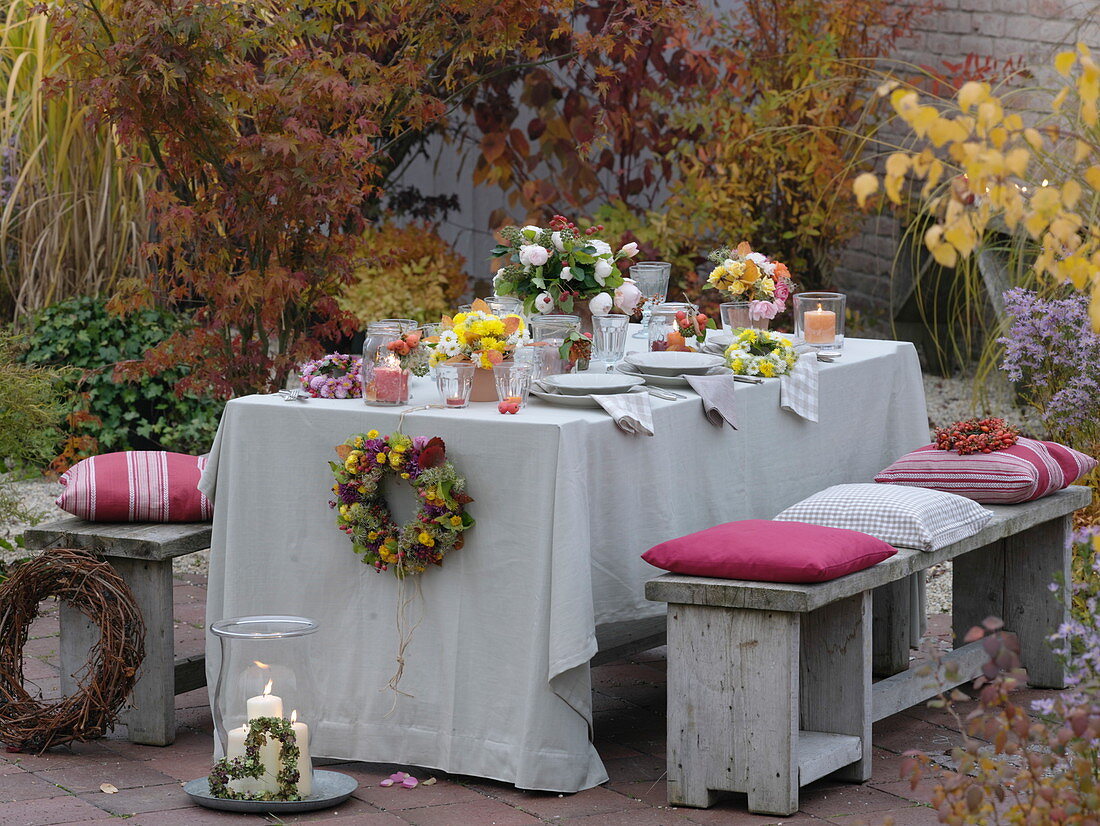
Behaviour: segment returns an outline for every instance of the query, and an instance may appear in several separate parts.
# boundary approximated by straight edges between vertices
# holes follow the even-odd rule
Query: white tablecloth
[[[302,614],[321,622],[316,641],[317,684],[324,689],[311,735],[313,755],[412,765],[501,780],[529,789],[572,792],[604,782],[608,776],[590,740],[591,702],[588,662],[596,650],[596,625],[660,614],[665,606],[645,601],[642,584],[657,573],[638,556],[658,542],[730,520],[768,517],[832,483],[867,480],[892,460],[929,440],[918,357],[910,343],[848,339],[842,360],[820,366],[820,423],[811,423],[779,408],[779,381],[737,385],[739,431],[707,423],[697,396],[675,402],[653,399],[655,437],[627,437],[603,411],[558,407],[534,399],[519,415],[501,416],[493,404],[411,413],[402,428],[410,435],[441,436],[475,499],[469,510],[477,521],[464,546],[423,576],[422,619],[407,653],[402,689],[410,692],[388,717],[394,695],[384,687],[395,669],[397,581],[360,563],[329,509],[333,447],[355,432],[396,430],[399,409],[364,406],[359,400],[284,401],[271,395],[232,400],[225,410],[202,485],[215,501],[207,621],[249,614]],[[414,379],[412,404],[438,401],[433,384]],[[408,490],[391,496],[399,521],[412,511]],[[218,646],[208,637],[208,681],[217,678]]]

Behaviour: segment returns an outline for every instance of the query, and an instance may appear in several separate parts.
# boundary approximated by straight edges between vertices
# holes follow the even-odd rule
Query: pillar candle
[[[299,796],[304,799],[310,796],[312,789],[312,766],[309,748],[309,730],[307,724],[297,721],[296,710],[291,713],[291,725],[296,737],[296,741],[300,752],[298,763],[300,777],[297,788]]]
[[[834,312],[821,309],[820,304],[817,310],[806,311],[803,316],[803,333],[806,344],[830,344],[834,342],[836,337],[836,316]]]
[[[374,377],[375,397],[378,401],[397,402],[407,401],[409,395],[408,384],[408,373],[398,367],[392,367],[376,366],[374,370]]]
[[[278,792],[277,774],[281,765],[281,742],[267,736],[267,741],[259,748],[259,758],[265,772],[261,778],[242,778],[229,781],[229,787],[236,793],[257,795],[266,792]],[[245,757],[245,741],[248,731],[246,725],[229,731],[226,755],[228,760]]]
[[[283,705],[281,697],[271,694],[272,683],[270,679],[261,694],[247,699],[246,704],[246,712],[248,721],[257,717],[272,717],[279,718],[283,717]]]

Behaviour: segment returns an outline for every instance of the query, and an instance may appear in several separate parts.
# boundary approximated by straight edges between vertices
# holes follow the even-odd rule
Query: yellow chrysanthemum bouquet
[[[442,324],[443,330],[437,338],[428,339],[428,343],[435,348],[430,360],[433,365],[449,361],[471,361],[480,368],[488,370],[512,356],[515,350],[526,334],[523,319],[517,315],[498,316],[492,313],[488,305],[478,298],[473,303],[469,312],[443,317]]]

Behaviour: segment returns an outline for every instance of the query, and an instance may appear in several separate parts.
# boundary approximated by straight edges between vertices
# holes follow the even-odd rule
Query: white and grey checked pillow
[[[937,550],[976,533],[992,518],[993,513],[971,500],[957,495],[929,489],[876,484],[843,484],[827,488],[786,509],[774,518],[780,521],[794,521],[858,531],[875,537],[893,546],[930,551]]]

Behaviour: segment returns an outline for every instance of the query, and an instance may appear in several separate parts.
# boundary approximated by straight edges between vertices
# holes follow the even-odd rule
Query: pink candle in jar
[[[449,407],[464,407],[467,403],[465,398],[460,396],[458,397],[450,397],[446,399],[446,405]]]
[[[400,368],[394,367],[377,366],[374,370],[375,397],[378,401],[398,403],[407,401],[409,395],[408,382],[408,373]]]

